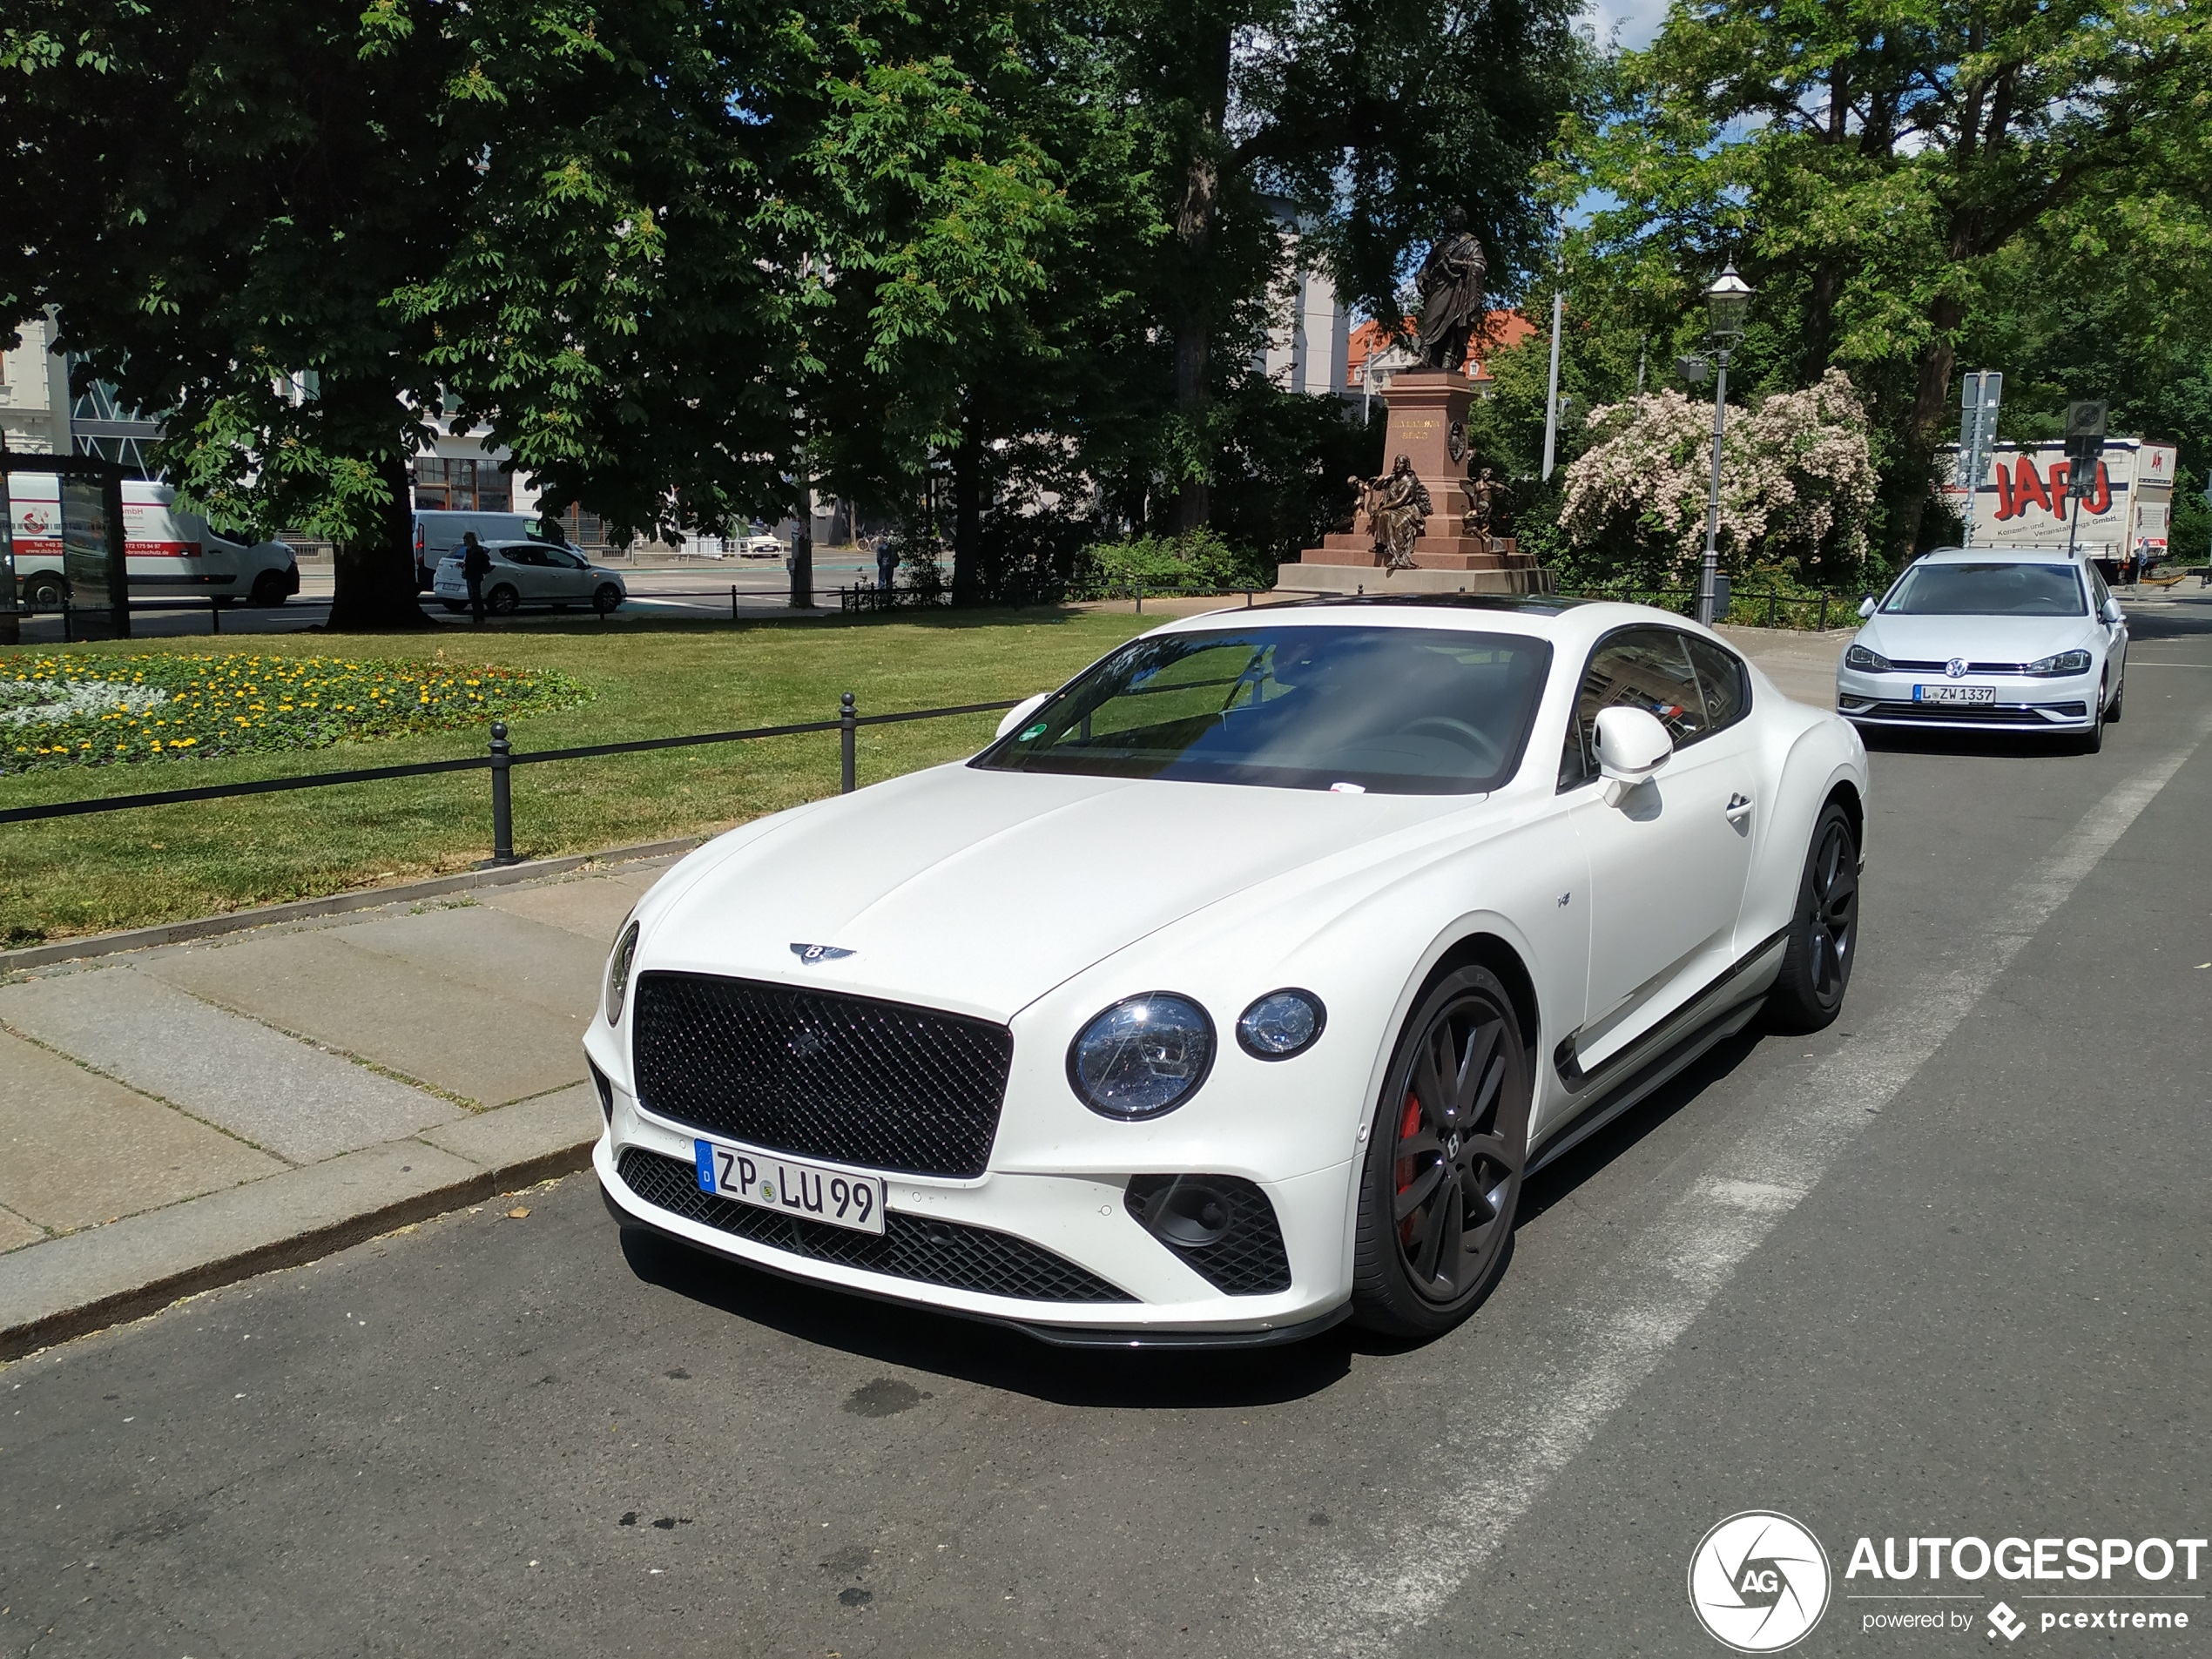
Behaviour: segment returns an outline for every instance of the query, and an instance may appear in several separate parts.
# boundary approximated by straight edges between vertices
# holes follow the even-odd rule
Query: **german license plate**
[[[822,1166],[772,1153],[695,1138],[696,1183],[703,1192],[748,1204],[874,1235],[884,1234],[887,1184],[883,1177]]]
[[[1918,685],[1914,689],[1914,700],[1932,705],[1975,705],[1994,704],[1995,688],[1967,686]]]

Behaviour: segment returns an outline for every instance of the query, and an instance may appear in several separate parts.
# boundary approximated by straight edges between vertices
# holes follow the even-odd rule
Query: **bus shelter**
[[[73,631],[78,637],[130,637],[131,624],[121,485],[128,469],[98,456],[31,454],[0,448],[0,643],[15,644],[20,636],[21,564],[29,559],[59,557],[73,615]],[[25,502],[19,508],[12,481],[25,475],[57,475],[57,511]]]

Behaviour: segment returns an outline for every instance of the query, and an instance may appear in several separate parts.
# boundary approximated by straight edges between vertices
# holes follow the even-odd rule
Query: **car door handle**
[[[1738,792],[1732,794],[1725,809],[1725,816],[1732,822],[1741,822],[1751,811],[1754,804],[1750,799]]]

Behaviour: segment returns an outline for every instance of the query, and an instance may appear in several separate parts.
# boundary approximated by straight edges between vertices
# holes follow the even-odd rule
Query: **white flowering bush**
[[[1802,570],[1818,555],[1825,564],[1856,567],[1867,553],[1867,523],[1877,490],[1867,414],[1847,375],[1833,368],[1811,388],[1768,395],[1749,411],[1730,408],[1723,436],[1718,540],[1722,569],[1736,572],[1755,565]],[[1712,405],[1664,390],[1593,409],[1586,421],[1599,440],[1567,468],[1561,525],[1575,546],[1613,549],[1623,573],[1656,584],[1679,584],[1692,577],[1703,550],[1710,482]]]

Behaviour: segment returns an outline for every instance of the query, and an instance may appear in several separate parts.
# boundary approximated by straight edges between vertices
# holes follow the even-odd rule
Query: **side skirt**
[[[1750,1024],[1779,966],[1787,939],[1787,928],[1768,936],[1648,1035],[1585,1074],[1575,1059],[1572,1035],[1561,1042],[1553,1057],[1559,1076],[1573,1094],[1590,1091],[1593,1103],[1554,1131],[1531,1157],[1527,1171],[1534,1173],[1619,1116],[1718,1042]]]

